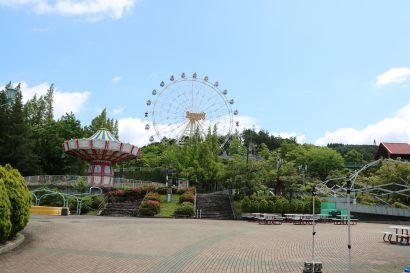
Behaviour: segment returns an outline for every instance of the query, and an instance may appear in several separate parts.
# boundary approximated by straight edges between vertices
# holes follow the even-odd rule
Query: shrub
[[[259,212],[259,201],[257,200],[252,200],[251,198],[250,203],[250,212],[255,213]]]
[[[289,209],[289,202],[286,198],[282,197],[279,197],[275,202],[275,204],[276,212],[283,213],[287,212]]]
[[[304,213],[312,213],[313,205],[312,199],[313,200],[311,196],[306,196],[304,199],[304,207],[305,205]],[[318,214],[320,213],[321,203],[321,201],[319,197],[315,196],[315,213]]]
[[[259,211],[260,213],[264,213],[268,212],[269,208],[268,209],[269,204],[267,200],[266,199],[262,199],[261,201],[260,199],[259,206]]]
[[[92,210],[92,198],[90,197],[84,197],[82,198],[81,209],[81,213],[86,213],[91,210]]]
[[[409,209],[409,206],[406,205],[399,202],[394,202],[392,206],[392,207],[397,208]]]
[[[142,194],[146,195],[145,194],[147,193],[152,192],[157,192],[157,190],[155,186],[149,185],[151,186],[146,186],[142,188]]]
[[[271,200],[266,201],[268,202],[268,208],[267,212],[271,213],[275,212],[275,205],[273,201]]]
[[[124,190],[118,190],[114,192],[115,194],[115,196],[120,197],[124,197],[126,193]]]
[[[184,202],[178,206],[174,212],[175,216],[187,216],[192,217],[194,214],[194,208],[192,203],[190,202]]]
[[[187,192],[192,192],[190,193],[195,194],[196,190],[194,187],[190,187],[186,188],[177,188],[176,193],[181,195]]]
[[[365,205],[375,205],[379,203],[374,197],[369,194],[364,193],[359,195],[358,195],[356,200],[357,200],[358,203]]]
[[[158,193],[150,192],[146,194],[144,198],[144,200],[150,200],[160,202],[160,195]]]
[[[249,198],[249,197],[246,196],[246,198],[245,196],[241,202],[242,211],[245,212],[250,212],[251,210],[251,204],[250,204],[251,202]]]
[[[98,207],[99,209],[102,203],[103,205],[104,201],[104,196],[102,195],[98,195],[90,197],[92,198],[91,208],[94,210],[98,209]]]
[[[195,201],[195,197],[193,192],[191,191],[186,191],[186,192],[181,195],[180,194],[179,200],[179,204],[181,204],[185,202],[189,202],[193,204]]]
[[[166,186],[162,186],[157,188],[157,192],[162,195],[167,194],[168,190],[168,187]]]
[[[7,194],[9,198],[11,206],[11,214],[10,218],[11,224],[11,228],[10,237],[14,236],[26,226],[29,220],[30,211],[31,203],[31,196],[28,189],[24,179],[18,171],[8,164],[4,167],[0,167],[0,178],[2,178],[6,189]]]
[[[150,200],[146,200],[142,202],[139,208],[139,214],[142,216],[153,216],[158,213],[160,212],[160,203],[156,201]]]
[[[11,206],[7,193],[3,180],[0,177],[0,242],[4,242],[5,241],[9,238],[11,231],[12,225],[10,219],[11,214],[10,210]]]
[[[76,190],[80,193],[84,193],[88,191],[89,189],[88,185],[87,184],[87,183],[83,177],[80,177],[79,179],[74,186],[75,190]]]

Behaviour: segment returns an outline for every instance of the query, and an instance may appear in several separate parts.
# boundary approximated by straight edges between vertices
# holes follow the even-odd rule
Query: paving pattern
[[[32,216],[29,224],[25,231],[26,241],[17,249],[4,255],[0,255],[0,273],[25,272],[37,273],[76,272],[145,272],[149,273],[174,272],[222,272],[271,272],[302,273],[304,261],[310,260],[311,250],[311,236],[312,226],[304,226],[288,224],[268,226],[242,221],[230,221],[179,219],[120,218],[110,217],[76,216],[61,217],[54,216]],[[410,246],[392,245],[384,243],[382,239],[382,232],[388,229],[389,224],[378,224],[360,223],[352,228],[353,272],[358,273],[400,273],[406,264],[410,264]],[[328,273],[347,272],[347,227],[330,224],[318,224],[316,240],[317,260],[323,263],[323,272]]]

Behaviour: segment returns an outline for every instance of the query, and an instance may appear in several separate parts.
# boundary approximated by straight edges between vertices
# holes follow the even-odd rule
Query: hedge
[[[192,203],[190,202],[184,202],[176,208],[175,213],[174,211],[175,216],[187,216],[192,217],[194,214],[194,208]]]
[[[30,211],[31,205],[31,196],[24,179],[21,174],[17,170],[12,168],[8,163],[5,167],[0,167],[0,178],[2,178],[5,185],[6,190],[11,206],[11,214],[10,218],[12,226],[10,237],[14,236],[20,231],[24,229],[27,224],[29,220]]]
[[[179,204],[181,204],[185,202],[189,202],[193,204],[195,201],[195,199],[194,192],[190,191],[185,191],[181,196],[180,194],[179,200]]]
[[[142,216],[154,216],[154,215],[159,213],[160,211],[160,203],[156,201],[150,200],[144,200],[141,204],[139,208],[139,214]]]
[[[11,206],[10,201],[7,194],[3,179],[0,178],[0,242],[4,242],[5,241],[9,238],[11,231],[12,226],[10,221],[11,211],[10,212]]]
[[[144,200],[150,200],[160,202],[160,195],[158,193],[150,192],[151,193],[147,193],[144,198]]]
[[[310,196],[306,197],[302,199],[293,199],[290,203],[286,198],[282,197],[277,197],[275,202],[273,197],[258,197],[252,196],[250,197],[245,197],[241,202],[242,210],[243,212],[264,213],[312,213],[312,197]],[[321,202],[319,197],[316,197],[315,200],[316,213],[320,213],[320,204]]]

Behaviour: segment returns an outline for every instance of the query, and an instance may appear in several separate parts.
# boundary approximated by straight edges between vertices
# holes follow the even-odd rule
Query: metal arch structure
[[[357,178],[361,172],[373,167],[383,161],[383,159],[379,159],[363,166],[362,168],[352,173],[346,177],[341,177],[330,179],[316,185],[316,188],[324,194],[330,194],[334,196],[345,196],[346,198],[348,227],[348,240],[347,244],[348,250],[348,259],[349,273],[352,273],[352,259],[351,228],[351,214],[350,203],[351,193],[368,193],[380,201],[385,202],[380,198],[389,194],[398,194],[406,197],[410,197],[410,193],[406,194],[404,192],[410,192],[410,184],[402,178],[400,178],[406,185],[395,183],[390,183],[374,186],[370,186],[356,182]],[[340,180],[345,182],[341,186],[337,185],[330,187],[327,186],[328,182],[335,180]],[[407,162],[400,161],[389,159],[385,159],[385,161],[392,161],[405,164],[410,164]],[[400,188],[397,190],[388,189],[388,188],[394,186]]]
[[[151,121],[144,126],[146,130],[154,129],[154,134],[148,139],[152,142],[156,139],[160,141],[164,138],[173,138],[179,143],[183,143],[184,137],[192,137],[198,131],[201,138],[205,138],[208,128],[212,129],[215,125],[218,131],[225,136],[220,143],[221,147],[228,141],[233,131],[234,125],[239,126],[239,122],[234,120],[234,116],[238,115],[238,110],[231,108],[235,100],[227,98],[228,92],[226,89],[220,90],[218,81],[210,82],[208,76],[201,78],[195,73],[189,77],[182,73],[180,78],[170,76],[170,82],[166,83],[163,80],[160,84],[161,89],[152,91],[153,98],[146,101],[146,105],[151,108],[149,111],[145,112],[145,117]]]
[[[103,195],[103,191],[101,188],[93,186],[89,188],[89,192],[87,193],[75,194],[69,194],[56,191],[50,190],[46,188],[43,188],[30,191],[30,194],[35,198],[35,202],[36,206],[40,206],[41,199],[44,197],[49,196],[56,195],[60,196],[63,200],[63,207],[68,207],[69,205],[69,197],[75,198],[76,200],[76,215],[81,215],[81,211],[83,199],[85,197],[92,196]],[[96,194],[91,192],[98,189],[99,193]],[[39,195],[35,193],[39,193],[37,192],[45,192],[45,194]]]

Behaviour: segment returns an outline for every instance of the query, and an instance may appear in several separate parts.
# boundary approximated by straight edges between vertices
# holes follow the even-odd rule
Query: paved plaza
[[[27,239],[19,248],[0,257],[0,273],[20,272],[42,273],[71,272],[222,272],[277,272],[302,273],[303,262],[310,259],[312,226],[303,226],[288,224],[268,226],[242,221],[227,221],[184,219],[162,219],[79,216],[60,217],[46,216],[32,216],[29,224],[24,233]],[[388,224],[378,224],[360,223],[352,227],[353,237],[353,273],[368,273],[373,272],[388,273],[401,272],[406,264],[410,263],[410,247],[406,246],[385,244],[382,240],[382,232],[388,229]],[[323,261],[324,273],[347,272],[347,227],[330,224],[317,224],[317,251],[318,261]]]

